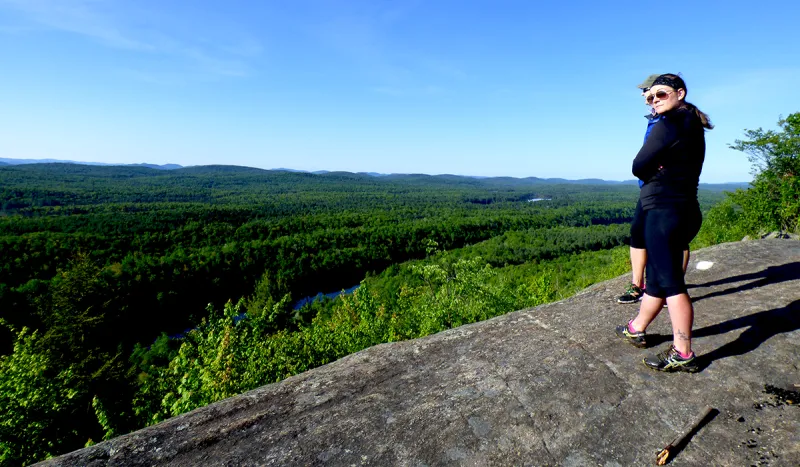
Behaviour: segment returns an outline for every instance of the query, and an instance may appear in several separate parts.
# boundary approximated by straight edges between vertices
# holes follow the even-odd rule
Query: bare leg
[[[640,332],[644,332],[649,325],[656,317],[663,307],[664,299],[653,297],[645,293],[641,303],[639,312],[631,324],[634,330]]]
[[[690,297],[686,292],[681,294],[672,296],[667,298],[670,317],[673,329],[674,341],[674,345],[676,349],[685,354],[691,353],[691,333],[693,322],[693,308]]]
[[[632,283],[641,288],[644,286],[644,274],[647,257],[646,249],[632,248],[631,246],[630,251],[630,257],[632,268]]]

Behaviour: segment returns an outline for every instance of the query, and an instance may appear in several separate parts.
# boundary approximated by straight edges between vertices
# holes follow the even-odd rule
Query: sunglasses
[[[661,89],[663,90],[659,90],[653,94],[648,95],[645,100],[647,104],[652,104],[654,100],[656,97],[660,100],[665,100],[671,93],[678,92],[676,91],[668,91]]]

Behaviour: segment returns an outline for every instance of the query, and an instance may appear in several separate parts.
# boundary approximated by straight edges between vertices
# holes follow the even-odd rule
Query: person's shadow
[[[692,332],[692,338],[706,337],[725,333],[741,328],[748,327],[737,339],[698,357],[698,363],[702,371],[714,361],[729,357],[745,354],[754,350],[770,338],[779,334],[790,332],[800,329],[800,298],[783,307],[756,313],[698,329]]]
[[[758,272],[729,277],[722,279],[701,284],[695,284],[688,286],[693,288],[708,287],[744,281],[751,281],[739,286],[712,292],[696,297],[692,297],[692,301],[696,302],[701,300],[757,288],[769,284],[800,279],[800,262],[794,262],[776,266],[772,266]]]
[[[747,327],[737,339],[708,353],[698,356],[698,362],[702,371],[717,360],[750,352],[775,335],[800,329],[800,300],[796,300],[786,306],[756,313],[698,329],[692,331],[692,338],[698,338],[716,335]],[[759,272],[730,277],[705,283],[696,287],[708,287],[744,281],[750,281],[742,285],[713,292],[694,298],[693,302],[709,298],[745,291],[772,284],[800,279],[800,261],[781,265],[769,267]]]
[[[722,334],[746,327],[737,339],[707,353],[698,356],[698,364],[702,370],[709,366],[713,361],[738,355],[742,355],[756,349],[765,341],[776,335],[794,331],[800,329],[800,298],[784,307],[763,311],[733,319],[720,323],[693,330],[692,339]],[[672,335],[654,335],[648,337],[648,347],[653,347],[672,339]]]
[[[796,300],[784,307],[760,312],[694,330],[692,334],[693,339],[726,333],[744,327],[748,328],[735,340],[706,354],[697,356],[701,370],[708,367],[713,361],[750,352],[775,335],[800,329],[800,300]],[[708,287],[746,281],[751,281],[742,285],[722,290],[711,292],[701,296],[692,298],[693,302],[705,299],[749,290],[771,284],[800,279],[800,261],[782,265],[769,267],[759,272],[730,277],[692,286],[696,287]],[[672,335],[648,335],[648,347],[652,347],[671,340]]]

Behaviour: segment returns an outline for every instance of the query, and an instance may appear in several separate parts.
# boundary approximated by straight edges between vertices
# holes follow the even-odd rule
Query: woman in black
[[[643,362],[649,367],[663,371],[698,371],[698,366],[691,348],[691,332],[693,321],[693,307],[685,286],[683,271],[683,251],[699,230],[702,220],[697,198],[697,190],[705,154],[704,130],[713,128],[708,116],[686,100],[687,88],[682,78],[673,74],[663,74],[655,80],[650,90],[651,105],[662,118],[653,128],[647,140],[633,161],[633,174],[644,182],[639,196],[645,218],[645,240],[647,257],[645,294],[638,315],[626,325],[618,326],[616,334],[638,347],[646,347],[645,330],[661,310],[666,299],[672,324],[674,341],[670,348],[656,355],[646,357]]]

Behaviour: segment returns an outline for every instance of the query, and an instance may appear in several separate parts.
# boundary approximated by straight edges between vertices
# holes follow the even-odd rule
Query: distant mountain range
[[[132,164],[116,164],[92,162],[83,162],[67,160],[47,159],[18,159],[0,158],[0,165],[18,165],[27,164],[50,163],[68,163],[84,165],[109,166],[130,166],[147,167],[160,170],[170,170],[182,168],[182,166],[175,164],[167,164],[161,165],[144,163]]]
[[[269,170],[296,173],[305,173],[332,176],[338,174],[357,175],[390,179],[421,180],[436,178],[440,179],[459,180],[471,179],[485,181],[522,185],[547,184],[622,185],[637,185],[637,180],[612,181],[593,178],[572,180],[561,178],[549,178],[527,177],[523,178],[507,177],[468,176],[448,174],[431,175],[425,174],[387,174],[372,172],[363,172],[353,173],[339,171],[335,172],[324,170],[310,172],[303,170],[284,168],[275,168]],[[242,166],[213,165],[207,166],[189,166],[185,167],[177,164],[166,164],[162,165],[145,163],[131,164],[115,164],[49,159],[18,159],[0,158],[0,166],[31,164],[63,163],[96,166],[113,166],[144,167],[159,170],[170,170],[183,169],[188,172],[205,172],[209,170],[228,173],[235,172],[245,172],[264,171],[266,170]],[[740,188],[745,189],[750,185],[746,182],[732,182],[715,184],[701,183],[700,188],[718,190],[733,191]]]

